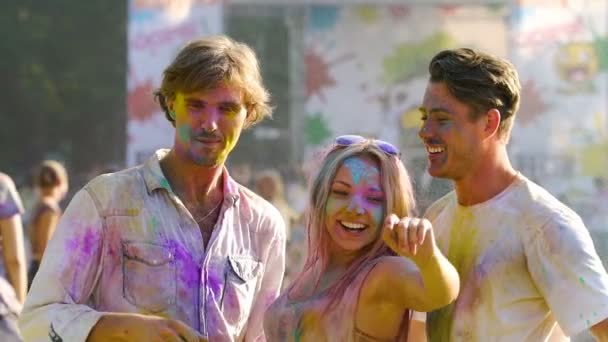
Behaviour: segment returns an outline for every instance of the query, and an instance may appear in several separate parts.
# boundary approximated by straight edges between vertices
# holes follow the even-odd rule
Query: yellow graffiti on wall
[[[555,64],[559,77],[570,86],[566,89],[561,89],[566,93],[594,92],[593,81],[598,74],[599,66],[599,60],[595,49],[591,42],[568,42],[559,47],[555,57]]]

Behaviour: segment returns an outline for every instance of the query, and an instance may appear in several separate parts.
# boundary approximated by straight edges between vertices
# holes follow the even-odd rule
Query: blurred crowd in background
[[[227,164],[232,176],[274,204],[281,212],[289,228],[287,283],[303,262],[306,246],[303,212],[306,205],[306,166],[318,148],[338,134],[355,133],[394,142],[403,152],[403,158],[415,181],[419,211],[450,190],[451,184],[425,175],[426,156],[416,134],[428,60],[436,51],[457,46],[473,46],[512,60],[521,74],[523,96],[509,151],[516,167],[577,211],[590,229],[599,255],[608,266],[608,2],[603,0],[433,1],[258,1],[254,0],[94,1],[61,0],[50,2],[21,1],[0,4],[0,30],[7,33],[1,44],[0,68],[5,80],[0,86],[4,105],[0,112],[0,170],[13,177],[23,202],[26,243],[29,269],[34,268],[42,249],[37,239],[46,239],[53,228],[40,235],[33,230],[42,204],[58,217],[73,193],[95,176],[141,163],[157,148],[171,145],[172,130],[152,96],[163,66],[186,41],[197,36],[224,33],[253,47],[260,58],[263,76],[271,92],[275,108],[274,119],[245,132]],[[58,170],[58,190],[44,190],[40,166],[43,159],[49,168]]]

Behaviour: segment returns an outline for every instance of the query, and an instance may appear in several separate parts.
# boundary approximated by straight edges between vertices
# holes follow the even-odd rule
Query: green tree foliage
[[[111,164],[122,164],[124,159],[126,136],[126,34],[127,4],[123,1],[89,1],[63,0],[43,1],[24,0],[3,2],[0,12],[0,32],[4,32],[0,44],[0,71],[3,81],[0,85],[3,103],[0,109],[0,169],[12,175],[19,182],[25,182],[29,170],[44,158],[56,158],[65,162],[72,175],[73,185],[79,185],[91,175],[92,170]]]

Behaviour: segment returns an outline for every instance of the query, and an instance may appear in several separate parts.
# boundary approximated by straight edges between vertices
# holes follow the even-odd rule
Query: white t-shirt
[[[425,215],[433,224],[438,246],[460,273],[461,285],[460,294],[452,305],[427,314],[427,330],[431,341],[546,341],[558,323],[568,336],[577,334],[608,317],[608,276],[595,250],[588,231],[579,216],[535,183],[520,175],[511,185],[498,195],[483,203],[466,207],[459,205],[455,193],[451,192],[433,204]]]

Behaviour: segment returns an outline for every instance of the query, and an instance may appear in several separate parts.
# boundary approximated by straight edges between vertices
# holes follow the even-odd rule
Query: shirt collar
[[[146,185],[149,194],[158,189],[164,189],[172,194],[174,194],[168,181],[162,171],[160,164],[160,160],[168,154],[170,150],[168,149],[159,149],[143,164],[142,169],[144,181]],[[230,176],[226,167],[224,166],[222,171],[223,173],[223,181],[224,201],[228,201],[231,206],[236,203],[240,197],[239,184]]]

